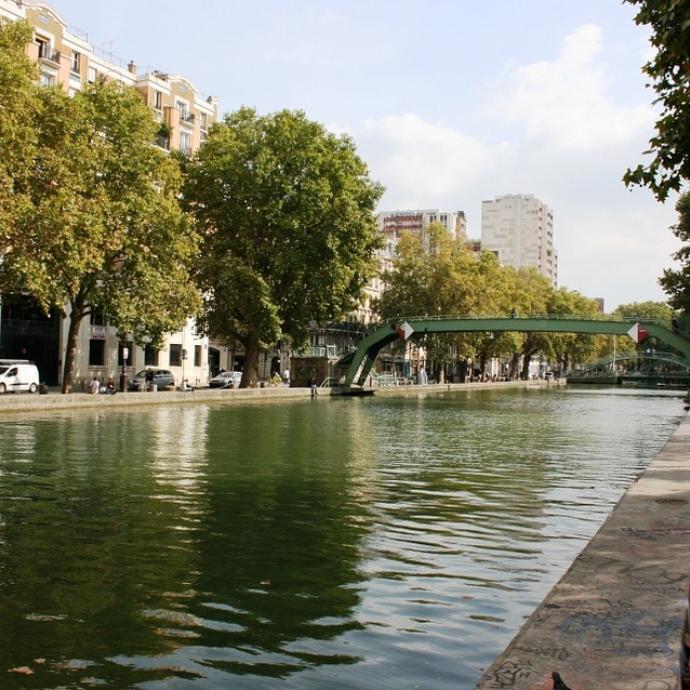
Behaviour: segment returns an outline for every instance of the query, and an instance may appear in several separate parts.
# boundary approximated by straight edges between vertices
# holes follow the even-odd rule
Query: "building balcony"
[[[61,55],[59,51],[53,51],[49,49],[41,47],[39,51],[39,60],[42,62],[47,62],[59,67]]]
[[[195,119],[195,115],[191,113],[181,112],[180,115],[180,123],[192,127]]]

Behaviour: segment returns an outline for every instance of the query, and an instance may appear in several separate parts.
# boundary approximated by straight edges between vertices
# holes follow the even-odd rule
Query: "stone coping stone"
[[[135,392],[117,393],[113,395],[102,394],[74,393],[67,395],[52,392],[44,395],[19,393],[11,393],[0,396],[0,414],[8,413],[85,408],[98,408],[102,409],[152,405],[209,402],[238,402],[282,400],[311,397],[310,388],[292,388],[285,386],[267,386],[247,389],[218,389],[202,388],[184,392],[180,391]],[[318,396],[331,396],[331,389],[325,388],[318,391]]]
[[[307,387],[267,386],[245,389],[222,389],[200,388],[185,392],[179,391],[135,392],[118,393],[111,395],[76,392],[68,395],[52,392],[45,395],[18,393],[0,394],[0,415],[8,413],[86,408],[110,408],[177,403],[210,402],[238,402],[283,400],[305,398],[311,398],[311,389]],[[425,393],[439,393],[463,390],[479,390],[487,388],[504,388],[554,384],[546,384],[542,381],[493,382],[464,384],[431,384],[423,386],[401,386],[386,388],[376,388],[376,395],[403,395]],[[335,395],[333,388],[318,388],[318,397],[329,397]]]
[[[423,393],[436,393],[455,392],[496,389],[538,387],[565,385],[565,379],[547,381],[539,379],[525,381],[521,380],[513,381],[480,382],[464,383],[438,383],[419,385],[415,384],[380,387],[374,387],[376,396],[389,396],[412,395]]]
[[[688,587],[690,576],[690,421],[686,417],[662,450],[624,495],[596,534],[510,643],[484,674],[476,686],[476,690],[540,690],[553,687],[544,678],[556,670],[570,690],[677,690],[682,687],[680,676],[684,663],[684,637],[687,627]]]

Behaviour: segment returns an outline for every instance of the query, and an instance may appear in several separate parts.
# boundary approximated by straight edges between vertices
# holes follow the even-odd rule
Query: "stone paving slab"
[[[596,535],[503,652],[481,678],[475,690],[494,690],[504,688],[531,690],[543,687],[539,682],[556,670],[571,690],[678,690],[681,686],[679,676],[683,647],[690,576],[690,420],[686,418],[648,468],[625,494]]]

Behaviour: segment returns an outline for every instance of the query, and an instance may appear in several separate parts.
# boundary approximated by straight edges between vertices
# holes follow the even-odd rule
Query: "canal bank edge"
[[[647,469],[628,490],[594,537],[524,625],[503,653],[497,658],[475,686],[476,690],[493,690],[504,688],[531,690],[556,670],[571,690],[676,690],[682,687],[680,676],[685,665],[684,636],[687,630],[688,584],[690,577],[690,421],[687,416]]]
[[[0,396],[0,415],[24,412],[92,408],[107,409],[147,405],[204,403],[262,402],[310,398],[312,393],[310,388],[292,388],[285,386],[268,386],[263,388],[231,389],[198,389],[186,392],[172,391],[118,393],[114,395],[75,393],[68,395],[53,393],[46,395],[35,395],[14,393]],[[541,385],[555,385],[555,382],[533,381],[517,381],[515,382],[456,384],[431,384],[424,386],[404,386],[376,389],[376,395],[405,395],[425,393],[444,393],[449,391],[474,390],[481,390],[489,388],[505,388]],[[318,388],[317,397],[330,397],[336,395],[336,389],[328,388]]]

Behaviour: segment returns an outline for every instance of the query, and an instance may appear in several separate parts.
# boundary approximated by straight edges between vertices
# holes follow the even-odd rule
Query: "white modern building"
[[[553,212],[548,206],[532,195],[516,194],[499,196],[494,199],[482,202],[481,229],[481,249],[496,252],[501,264],[518,268],[535,268],[556,286],[558,269],[557,254],[553,241]]]

